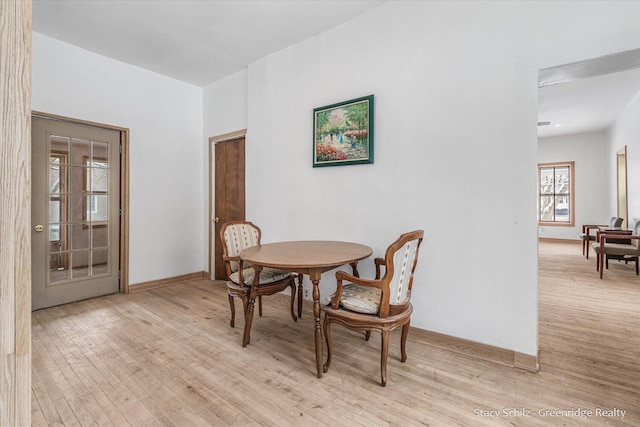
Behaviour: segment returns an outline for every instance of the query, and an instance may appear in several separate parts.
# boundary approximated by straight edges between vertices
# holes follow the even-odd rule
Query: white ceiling
[[[255,60],[320,33],[349,20],[383,3],[383,1],[355,0],[268,0],[243,0],[239,1],[211,0],[135,0],[121,1],[99,0],[33,0],[33,30],[99,54],[200,86],[205,86],[244,68]]]
[[[551,121],[550,126],[538,126],[538,137],[545,137],[602,130],[608,128],[620,114],[623,109],[640,90],[640,68],[628,70],[539,88],[539,109],[538,122]]]
[[[200,86],[206,86],[246,67],[251,63],[267,55],[334,27],[380,5],[385,1],[345,0],[139,0],[120,1],[110,0],[33,0],[33,27],[35,31],[97,53],[171,77]],[[539,90],[539,121],[551,121],[550,126],[538,126],[538,137],[544,137],[605,129],[609,126],[632,97],[640,91],[640,69],[636,69],[544,87]]]

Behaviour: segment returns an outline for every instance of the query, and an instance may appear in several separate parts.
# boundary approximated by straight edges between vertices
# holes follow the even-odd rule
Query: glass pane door
[[[110,226],[109,207],[109,173],[110,157],[109,143],[105,142],[58,135],[49,135],[49,227],[50,259],[49,284],[107,274],[112,270],[109,261],[109,230]]]

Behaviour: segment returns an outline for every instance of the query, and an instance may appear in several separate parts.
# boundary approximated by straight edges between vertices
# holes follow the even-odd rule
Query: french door
[[[32,124],[32,309],[38,309],[118,292],[119,284],[120,182],[120,131],[33,116]]]

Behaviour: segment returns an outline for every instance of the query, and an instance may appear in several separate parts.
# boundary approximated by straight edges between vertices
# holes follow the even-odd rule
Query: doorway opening
[[[581,253],[580,231],[583,224],[605,224],[616,214],[625,220],[624,228],[632,227],[627,207],[626,148],[616,150],[610,130],[627,105],[640,91],[640,49],[539,70],[538,162],[575,160],[576,174],[576,221],[573,227],[540,229],[540,242],[538,246],[538,313],[539,349],[550,355],[558,347],[551,337],[559,330],[566,337],[579,342],[585,353],[600,347],[599,336],[621,337],[614,323],[598,322],[603,328],[595,325],[585,326],[585,321],[598,316],[624,317],[630,314],[619,295],[627,287],[632,286],[635,276],[632,269],[605,273],[609,278],[603,282],[598,278],[594,257],[587,259]],[[624,347],[627,343],[613,338],[610,348]],[[602,352],[602,361],[618,357],[611,352]],[[568,358],[574,355],[556,355],[550,358]],[[605,314],[602,307],[608,307]]]

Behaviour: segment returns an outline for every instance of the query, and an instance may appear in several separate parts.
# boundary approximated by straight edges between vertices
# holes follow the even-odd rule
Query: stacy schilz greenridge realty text
[[[500,409],[474,408],[474,416],[495,418],[504,417],[527,417],[531,416],[548,417],[570,417],[582,419],[586,419],[592,417],[612,417],[624,419],[627,410],[616,408],[597,408],[593,409],[587,408],[553,409],[545,408],[541,408],[537,410],[532,410],[522,407],[518,408],[504,408]]]

